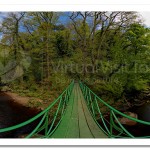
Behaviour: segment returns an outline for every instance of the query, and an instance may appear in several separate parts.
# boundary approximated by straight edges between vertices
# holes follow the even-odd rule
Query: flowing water
[[[141,106],[136,107],[138,106],[136,106],[130,109],[130,111],[134,112],[138,115],[138,119],[145,121],[150,122],[150,104],[148,103],[145,104]],[[138,124],[132,127],[128,127],[131,132],[132,133],[134,134],[132,135],[139,136],[150,136],[150,125],[145,125],[140,123],[136,123]]]
[[[19,124],[33,117],[40,112],[39,111],[39,110],[27,107],[24,106],[13,101],[13,99],[9,96],[3,92],[0,92],[0,128],[4,128]],[[1,133],[0,134],[0,138],[16,138],[21,135],[30,133],[36,126],[39,120],[37,120],[30,124],[15,130],[9,132]],[[132,126],[125,126],[125,128],[129,130],[131,134],[132,134],[135,136],[150,136],[150,126],[137,123],[136,125]],[[150,122],[150,104],[148,103],[138,107],[134,107],[129,110],[129,111],[134,112],[138,114],[138,119]],[[109,119],[109,116],[108,117]]]
[[[132,126],[128,125],[123,125],[133,136],[138,137],[150,136],[150,125],[145,125],[141,123],[136,123],[136,124]],[[145,104],[141,106],[135,106],[125,111],[128,111],[136,113],[138,115],[138,119],[145,121],[150,122],[150,104],[149,103]],[[105,118],[106,121],[107,119],[106,124],[109,130],[110,126],[108,122],[107,124],[107,120],[109,123],[110,118],[110,114],[107,114]],[[101,119],[97,121],[99,122],[99,123],[105,130],[105,128]],[[118,135],[120,133],[114,129],[113,130],[114,135]],[[119,125],[118,126],[119,128]]]
[[[22,105],[15,102],[14,102],[12,98],[3,92],[0,92],[0,128],[4,128],[19,124],[31,118],[40,112],[38,111],[40,110],[30,108],[28,107],[22,106]],[[0,137],[3,138],[9,138],[18,137],[20,135],[29,133],[33,130],[37,123],[37,121],[34,122],[30,124],[15,130],[3,133],[0,133]]]

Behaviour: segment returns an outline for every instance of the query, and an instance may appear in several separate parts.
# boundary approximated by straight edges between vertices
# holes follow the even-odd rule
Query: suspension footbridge
[[[81,90],[78,83],[75,83],[72,93],[70,97],[70,100],[68,104],[67,110],[59,127],[58,128],[51,137],[54,138],[98,138],[107,137],[99,128],[96,123],[93,119],[90,113],[86,104]]]
[[[88,87],[84,83],[80,82],[75,82],[73,81],[62,93],[59,97],[55,100],[44,110],[38,114],[34,117],[22,123],[9,127],[0,129],[0,134],[18,130],[26,126],[30,127],[30,125],[36,122],[36,125],[32,126],[32,130],[23,137],[28,138],[34,138],[32,137],[41,138],[122,138],[126,137],[137,138],[129,132],[121,123],[119,120],[120,117],[124,117],[130,120],[135,121],[140,124],[143,124],[150,127],[150,122],[148,122],[134,118],[123,113],[117,110],[101,99]],[[109,119],[106,119],[105,114],[106,112],[109,113]],[[146,136],[143,138],[149,138],[150,136]],[[99,120],[101,123],[100,125]]]

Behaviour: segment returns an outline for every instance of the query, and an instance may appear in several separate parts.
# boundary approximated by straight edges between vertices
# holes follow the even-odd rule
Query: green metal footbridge
[[[148,126],[150,126],[150,122],[139,120],[126,115],[126,114],[122,113],[111,106],[101,99],[93,92],[82,82],[75,82],[73,81],[62,93],[51,105],[41,112],[34,117],[20,124],[13,126],[5,128],[0,129],[0,134],[6,132],[10,132],[10,131],[22,128],[36,121],[36,125],[34,128],[29,134],[25,135],[25,138],[123,138],[125,137],[136,138],[120,123],[119,118],[124,117],[141,124]],[[108,115],[109,113],[109,118],[106,118],[106,111]],[[143,138],[149,138],[150,136],[146,136]]]

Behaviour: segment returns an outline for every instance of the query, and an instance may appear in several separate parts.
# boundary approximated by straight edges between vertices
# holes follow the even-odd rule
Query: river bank
[[[33,97],[24,96],[20,96],[19,94],[12,92],[8,91],[4,93],[12,98],[10,99],[16,103],[18,103],[24,106],[28,107],[32,107],[33,108],[34,107],[34,104],[33,105],[33,106],[31,105],[30,104],[30,103],[34,103],[36,102],[37,103],[41,104],[43,101],[40,99]],[[40,106],[35,105],[35,107],[42,110],[43,108],[40,104]]]
[[[41,110],[36,108],[32,108],[25,106],[24,107],[26,101],[20,100],[18,104],[18,102],[13,96],[13,98],[9,95],[4,92],[0,92],[0,128],[4,128],[16,125],[28,120],[38,114]],[[17,136],[25,133],[28,132],[32,131],[34,127],[37,123],[34,122],[34,123],[27,126],[25,126],[17,130],[14,130],[10,132],[0,133],[0,137],[3,138],[10,138],[17,137]],[[22,105],[23,103],[24,105]]]

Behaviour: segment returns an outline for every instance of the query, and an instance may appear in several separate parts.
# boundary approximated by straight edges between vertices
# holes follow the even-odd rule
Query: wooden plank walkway
[[[78,83],[75,83],[70,99],[65,113],[61,123],[60,124],[56,130],[51,136],[51,138],[107,138],[107,137],[100,129],[95,122],[92,117],[88,109],[85,101],[81,90]]]

